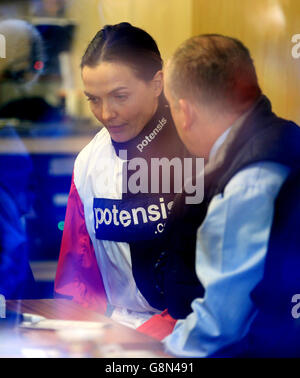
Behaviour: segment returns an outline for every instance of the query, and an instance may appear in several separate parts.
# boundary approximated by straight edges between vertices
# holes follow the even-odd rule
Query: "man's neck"
[[[215,140],[210,150],[209,155],[209,159],[211,159],[217,152],[217,151],[225,141],[230,131],[233,127],[237,127],[243,123],[248,116],[252,111],[256,104],[256,102],[250,106],[246,111],[241,114],[236,116],[237,117],[233,117],[233,122],[228,126],[223,128],[223,132],[220,132],[218,136]]]

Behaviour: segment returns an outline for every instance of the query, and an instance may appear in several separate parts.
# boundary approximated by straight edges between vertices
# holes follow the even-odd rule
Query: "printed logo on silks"
[[[131,199],[120,200],[116,199],[94,198],[93,208],[94,214],[94,225],[96,238],[100,240],[106,240],[122,242],[132,242],[142,240],[151,240],[159,236],[163,233],[166,221],[170,213],[171,208],[173,204],[173,195],[169,194],[158,194],[154,196],[145,197],[145,195],[140,199],[136,197]]]

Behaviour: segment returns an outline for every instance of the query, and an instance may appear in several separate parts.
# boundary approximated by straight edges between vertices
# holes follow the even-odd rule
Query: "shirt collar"
[[[214,157],[221,146],[225,141],[230,131],[233,127],[237,127],[243,123],[247,117],[251,112],[256,104],[256,101],[255,103],[250,109],[245,112],[230,126],[219,136],[213,145],[210,151],[209,156],[209,160]]]
[[[222,133],[215,142],[212,147],[209,154],[209,161],[217,152],[217,151],[224,142],[226,139],[232,127],[231,125],[230,127],[225,130],[226,131]]]

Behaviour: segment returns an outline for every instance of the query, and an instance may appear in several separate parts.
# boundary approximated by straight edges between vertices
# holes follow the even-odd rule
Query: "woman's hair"
[[[94,67],[103,62],[121,62],[129,65],[136,73],[137,77],[145,81],[150,81],[157,72],[162,69],[163,62],[159,50],[155,41],[148,33],[141,29],[133,26],[127,22],[123,22],[115,25],[106,25],[98,32],[89,44],[81,60],[81,69],[85,66]]]

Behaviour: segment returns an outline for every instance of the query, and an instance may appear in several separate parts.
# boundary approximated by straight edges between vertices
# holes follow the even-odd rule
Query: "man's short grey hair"
[[[168,68],[167,82],[174,99],[187,98],[206,104],[215,104],[220,103],[235,107],[239,107],[252,102],[261,94],[261,90],[258,84],[257,78],[253,62],[248,49],[238,39],[216,34],[204,34],[189,39],[182,44],[175,52],[169,63]]]

